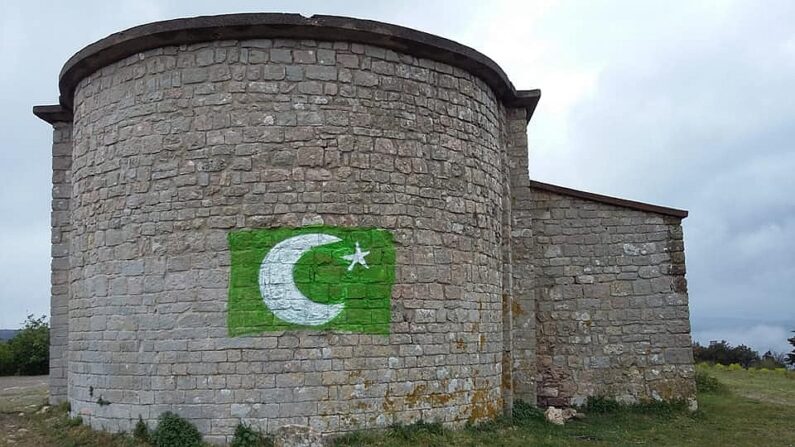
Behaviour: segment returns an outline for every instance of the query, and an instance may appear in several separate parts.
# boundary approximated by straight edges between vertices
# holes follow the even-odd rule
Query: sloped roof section
[[[688,217],[688,211],[684,210],[660,206],[652,204],[597,194],[542,182],[531,180],[530,187],[536,189],[578,198],[641,211],[670,216],[682,219]]]

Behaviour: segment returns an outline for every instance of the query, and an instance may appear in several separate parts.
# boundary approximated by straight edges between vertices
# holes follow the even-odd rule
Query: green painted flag
[[[228,238],[231,254],[231,267],[228,306],[228,329],[231,336],[254,333],[300,329],[336,329],[344,331],[377,334],[388,334],[390,329],[391,292],[394,281],[395,250],[391,233],[381,229],[314,226],[313,227],[248,230],[230,232]]]

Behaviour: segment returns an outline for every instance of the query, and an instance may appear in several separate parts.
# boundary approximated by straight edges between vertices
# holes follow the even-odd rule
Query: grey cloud
[[[249,1],[172,3],[155,1],[58,3],[33,1],[22,3],[0,2],[0,79],[2,86],[0,121],[5,124],[0,158],[0,298],[0,327],[16,327],[28,312],[47,313],[49,289],[49,127],[31,115],[30,105],[52,103],[57,97],[57,74],[67,58],[86,44],[127,27],[154,20],[197,15],[260,10],[347,15],[392,22],[438,34],[507,58],[503,66],[520,88],[545,88],[529,81],[546,67],[521,65],[522,55],[530,47],[548,46],[554,50],[546,57],[558,59],[576,70],[597,70],[596,88],[569,109],[564,123],[551,123],[546,112],[558,99],[545,93],[530,129],[533,148],[531,171],[535,178],[593,191],[690,209],[685,226],[693,321],[697,334],[706,331],[707,319],[743,315],[753,319],[747,327],[776,320],[777,327],[795,326],[795,263],[791,254],[795,252],[795,175],[795,104],[791,87],[795,74],[795,35],[789,19],[795,15],[795,3],[766,1],[765,5],[695,2],[676,6],[643,2],[596,2],[555,4],[536,22],[528,40],[503,37],[521,35],[498,27],[500,18],[479,2],[348,2],[257,2]]]
[[[698,29],[695,16],[688,22],[672,23],[665,15],[648,26],[653,30],[666,24],[678,27],[683,33],[653,45],[635,45],[628,41],[624,52],[615,54],[600,75],[594,94],[571,110],[569,147],[534,172],[535,176],[552,181],[575,182],[575,187],[690,209],[692,215],[685,222],[685,230],[693,328],[699,332],[706,319],[743,315],[762,323],[775,319],[795,328],[795,262],[792,254],[795,250],[795,176],[791,175],[795,166],[795,103],[790,87],[795,75],[792,47],[795,37],[789,18],[795,10],[790,4],[764,10],[747,5],[726,13],[722,23],[689,37],[686,31]],[[589,30],[598,34],[600,27],[592,26]]]

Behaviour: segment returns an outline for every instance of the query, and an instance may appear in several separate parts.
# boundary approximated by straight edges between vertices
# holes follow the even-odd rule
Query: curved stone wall
[[[72,410],[98,429],[130,430],[140,416],[151,423],[163,411],[172,410],[196,423],[203,433],[221,440],[242,420],[268,432],[286,424],[303,424],[327,433],[424,419],[453,423],[482,420],[499,413],[502,350],[501,243],[504,176],[504,112],[491,88],[472,74],[445,64],[359,43],[284,39],[226,40],[152,49],[107,65],[81,81],[75,90],[72,174],[70,272],[68,392]],[[388,334],[309,330],[230,335],[227,305],[231,264],[228,234],[243,229],[299,227],[315,225],[381,228],[393,234],[396,260]]]

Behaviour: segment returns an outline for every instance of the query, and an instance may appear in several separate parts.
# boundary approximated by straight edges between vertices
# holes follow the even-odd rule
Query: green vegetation
[[[263,436],[260,432],[245,424],[239,423],[236,427],[233,439],[229,447],[273,447],[273,442],[267,437]]]
[[[610,399],[591,398],[585,406],[586,419],[569,421],[563,428],[545,422],[537,409],[524,404],[518,404],[515,408],[514,418],[453,430],[443,428],[437,424],[423,423],[377,431],[356,432],[338,439],[335,446],[376,446],[393,447],[416,446],[532,446],[554,447],[565,446],[612,447],[645,445],[678,447],[695,446],[701,447],[746,446],[795,446],[795,428],[791,425],[795,417],[795,373],[782,370],[762,370],[699,365],[697,380],[700,391],[699,398],[700,410],[690,414],[683,403],[652,403],[637,405],[621,405]]]
[[[708,372],[704,367],[699,367],[696,372],[696,384],[698,393],[714,393],[725,390],[725,386]]]
[[[154,446],[159,447],[200,447],[202,444],[202,437],[197,428],[193,424],[174,413],[170,412],[166,412],[160,415],[157,427],[151,436]]]
[[[687,447],[795,446],[795,372],[784,370],[745,369],[738,367],[698,365],[699,411],[690,414],[680,403],[669,404],[659,403],[625,406],[603,398],[593,398],[585,405],[586,417],[582,420],[574,420],[561,427],[546,423],[540,410],[518,401],[513,417],[454,430],[430,421],[404,426],[394,426],[384,430],[356,432],[336,439],[335,446],[380,446],[389,447],[426,446],[461,446],[550,447],[573,446],[593,447],[652,446]],[[15,446],[24,447],[42,446],[141,447],[153,445],[138,437],[95,432],[69,419],[64,406],[42,414],[28,414],[22,417],[16,412],[0,413],[0,443],[14,435]],[[187,422],[174,415],[168,417],[169,432],[178,434],[172,439],[185,439],[187,443],[161,445],[198,445],[196,435]],[[251,428],[241,424],[236,431],[234,447],[269,446],[268,441]],[[27,430],[23,436],[16,434],[21,427]]]
[[[693,353],[695,361],[712,364],[721,364],[727,366],[735,364],[743,368],[755,368],[774,369],[786,367],[787,357],[784,353],[775,353],[771,351],[767,351],[762,355],[745,345],[733,346],[724,340],[719,342],[712,342],[707,346],[703,346],[696,342],[693,345]]]
[[[150,443],[152,434],[147,425],[139,414],[139,419],[135,426],[132,434],[135,439],[145,443]]]
[[[780,368],[773,370],[753,368],[746,370],[737,367],[717,365],[711,366],[700,364],[696,370],[701,373],[706,373],[713,377],[734,394],[740,397],[771,404],[776,404],[785,407],[783,411],[788,411],[791,416],[795,417],[795,371],[790,371],[784,368]]]
[[[23,328],[12,338],[6,342],[0,342],[0,375],[38,375],[47,374],[49,369],[49,327],[44,315],[38,319],[29,314]]]

